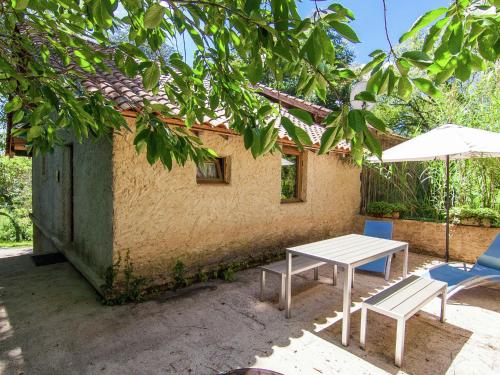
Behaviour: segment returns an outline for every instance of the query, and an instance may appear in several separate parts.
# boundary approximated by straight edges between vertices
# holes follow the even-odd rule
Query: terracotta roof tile
[[[145,99],[153,103],[159,103],[169,106],[175,115],[179,113],[179,108],[173,103],[169,99],[161,88],[170,78],[164,75],[160,76],[160,88],[157,94],[146,91],[142,85],[141,77],[130,78],[119,71],[112,63],[108,61],[109,72],[98,70],[93,74],[82,71],[75,67],[84,77],[82,84],[89,92],[101,91],[105,97],[115,102],[119,110],[139,110],[142,106]],[[281,108],[282,115],[287,117],[297,126],[306,131],[315,147],[319,146],[325,128],[318,123],[308,125],[294,117],[288,112],[287,107],[295,107],[304,109],[312,114],[315,121],[319,122],[330,113],[328,109],[259,84],[255,87],[259,90],[261,95],[272,101],[287,104]],[[216,111],[216,118],[206,118],[206,124],[215,127],[228,127],[229,121],[225,114],[225,110],[222,108]],[[281,125],[277,124],[279,131],[279,139],[292,141],[286,131]],[[336,149],[341,152],[348,152],[350,148],[347,142],[341,141]],[[209,88],[209,82],[206,80],[206,87]],[[96,46],[99,50],[101,47]]]

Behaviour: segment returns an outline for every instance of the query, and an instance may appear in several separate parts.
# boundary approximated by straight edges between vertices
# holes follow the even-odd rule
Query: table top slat
[[[399,241],[389,240],[373,237],[355,234],[351,234],[312,243],[288,248],[287,250],[295,254],[307,256],[326,261],[342,264],[352,264],[374,256],[406,247],[407,243]]]

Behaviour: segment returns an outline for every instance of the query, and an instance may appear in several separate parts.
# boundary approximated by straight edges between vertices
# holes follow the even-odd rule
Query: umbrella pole
[[[450,161],[449,159],[449,155],[446,155],[446,196],[445,200],[446,218],[446,234],[445,255],[445,261],[448,262],[449,260],[449,212],[450,208],[449,193],[449,165]]]

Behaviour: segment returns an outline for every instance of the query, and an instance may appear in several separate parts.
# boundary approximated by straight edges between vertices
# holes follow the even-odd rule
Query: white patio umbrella
[[[371,157],[368,161],[375,162],[394,162],[417,161],[444,160],[446,164],[446,243],[445,258],[448,262],[449,254],[449,164],[450,160],[455,160],[473,158],[500,157],[500,133],[493,132],[450,124],[445,124],[426,133],[409,140],[384,151],[381,160],[375,157]]]

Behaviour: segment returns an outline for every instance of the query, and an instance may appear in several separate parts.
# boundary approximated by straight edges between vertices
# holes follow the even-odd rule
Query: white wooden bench
[[[266,279],[266,272],[268,272],[281,276],[281,285],[279,297],[279,309],[284,310],[285,289],[286,275],[286,260],[285,260],[258,267],[261,271],[260,286],[260,300],[263,301],[264,297],[264,290]],[[299,256],[293,258],[292,267],[292,275],[299,274],[309,270],[314,269],[314,280],[319,280],[319,267],[327,263],[308,258]],[[333,281],[333,285],[336,285],[337,271],[337,267],[334,265]]]
[[[440,295],[442,300],[440,321],[444,323],[445,315],[447,284],[441,281],[433,280],[412,275],[407,278],[362,302],[360,336],[360,342],[361,348],[365,348],[367,316],[368,309],[397,320],[397,327],[395,357],[395,362],[396,366],[401,367],[404,349],[405,329],[406,321],[434,298]]]

